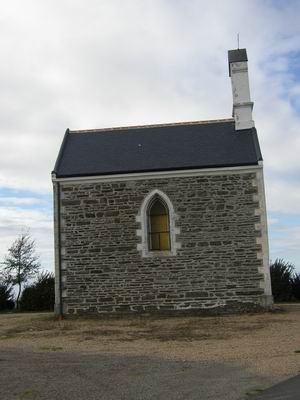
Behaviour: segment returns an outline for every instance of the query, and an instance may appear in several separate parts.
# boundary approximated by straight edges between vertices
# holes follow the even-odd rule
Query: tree
[[[24,288],[20,302],[20,306],[21,310],[26,311],[46,311],[53,310],[54,306],[54,277],[53,273],[47,272],[42,272],[37,278],[37,280]]]
[[[22,233],[12,244],[8,250],[8,254],[6,255],[3,263],[4,267],[4,272],[7,276],[10,283],[18,286],[18,292],[16,300],[16,308],[19,309],[19,300],[21,293],[22,289],[22,285],[26,283],[29,279],[35,276],[38,272],[40,267],[39,258],[35,253],[35,242],[31,238],[30,233]]]
[[[276,259],[274,263],[270,265],[270,270],[272,289],[273,295],[275,301],[288,301],[292,299],[293,295],[293,277],[294,265],[281,259]]]
[[[2,310],[13,309],[14,307],[13,295],[12,290],[12,286],[6,281],[1,279],[0,282],[0,311]]]

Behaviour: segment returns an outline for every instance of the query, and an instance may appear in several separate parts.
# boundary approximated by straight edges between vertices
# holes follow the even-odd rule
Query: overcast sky
[[[254,102],[254,116],[264,158],[269,226],[271,260],[280,257],[294,263],[300,272],[300,1],[228,0],[81,0],[0,0],[0,47],[1,51],[0,80],[0,261],[9,245],[22,230],[28,228],[35,239],[44,267],[53,270],[52,188],[50,176],[66,128],[81,129],[180,121],[215,119],[231,117],[232,103],[230,80],[228,76],[227,50],[237,48],[237,33],[240,33],[240,47],[246,47],[248,52],[251,95]]]

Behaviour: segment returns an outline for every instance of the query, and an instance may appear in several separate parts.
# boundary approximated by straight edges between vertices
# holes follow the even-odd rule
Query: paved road
[[[300,375],[297,376],[292,378],[270,388],[266,390],[259,396],[251,397],[251,399],[256,400],[300,400]]]
[[[260,388],[269,386],[270,382],[263,381],[259,378],[241,369],[226,365],[211,363],[176,361],[145,357],[135,357],[104,355],[86,355],[78,353],[48,352],[42,352],[36,353],[17,350],[0,351],[0,398],[4,400],[20,399],[75,400],[116,400],[222,400],[235,400],[244,398],[245,393]]]

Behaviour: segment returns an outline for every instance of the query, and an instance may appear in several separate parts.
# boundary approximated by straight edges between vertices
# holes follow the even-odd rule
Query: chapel
[[[253,103],[250,97],[247,53],[245,48],[228,51],[228,61],[233,97],[232,118],[211,120],[87,130],[66,130],[52,175],[54,194],[55,252],[55,311],[57,315],[80,314],[213,312],[221,313],[258,309],[273,305],[270,279],[267,222],[262,158],[257,133],[252,115]]]

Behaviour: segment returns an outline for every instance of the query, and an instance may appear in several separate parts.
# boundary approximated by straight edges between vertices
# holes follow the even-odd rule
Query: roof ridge
[[[70,132],[75,133],[87,133],[109,131],[121,130],[140,129],[140,128],[144,129],[156,127],[172,126],[185,125],[195,125],[208,124],[215,123],[232,122],[235,120],[232,118],[228,118],[224,119],[209,120],[197,121],[188,121],[182,122],[168,123],[154,124],[142,125],[124,126],[105,128],[94,129],[74,130],[69,130]]]

